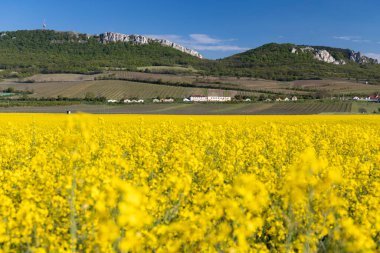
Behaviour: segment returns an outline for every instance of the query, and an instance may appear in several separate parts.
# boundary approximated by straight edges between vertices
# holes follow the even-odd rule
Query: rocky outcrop
[[[350,60],[351,60],[359,64],[378,64],[378,60],[374,59],[371,58],[363,55],[359,52],[356,52],[351,50],[351,52],[349,54]]]
[[[326,62],[329,63],[339,64],[335,58],[326,50],[317,50],[314,54],[314,58],[320,61]]]
[[[144,36],[138,35],[130,35],[118,33],[108,32],[106,33],[100,34],[100,36],[99,36],[102,43],[119,42],[130,42],[136,44],[148,44],[149,42],[148,38]]]
[[[152,38],[140,35],[130,35],[118,33],[108,32],[102,34],[101,35],[100,33],[99,38],[102,43],[122,42],[126,42],[140,45],[152,43],[159,43],[160,45],[169,47],[173,48],[182,52],[199,58],[203,58],[203,57],[200,53],[196,51],[175,43],[168,40]]]
[[[338,60],[333,57],[327,50],[321,49],[316,49],[312,47],[303,47],[303,48],[296,49],[298,48],[292,48],[291,52],[297,54],[300,52],[304,53],[306,52],[310,52],[313,54],[314,58],[314,59],[328,63],[330,63],[338,65],[344,65],[347,63],[343,60]]]
[[[326,49],[319,49],[307,46],[307,47],[292,48],[291,53],[295,54],[309,52],[313,54],[314,59],[328,63],[330,63],[338,65],[343,65],[347,64],[347,61],[352,61],[358,64],[378,64],[378,60],[362,55],[360,52],[356,52],[351,50],[345,52],[348,56],[348,59],[338,59],[334,58],[332,54]]]

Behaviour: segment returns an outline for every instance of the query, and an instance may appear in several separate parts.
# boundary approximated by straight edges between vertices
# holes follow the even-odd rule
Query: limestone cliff
[[[379,62],[375,59],[373,59],[363,55],[359,52],[357,52],[350,50],[343,50],[344,52],[345,57],[337,58],[339,57],[334,57],[332,51],[331,53],[327,47],[327,49],[321,48],[316,48],[308,46],[304,46],[306,47],[295,47],[291,49],[291,53],[296,54],[302,53],[309,52],[313,54],[314,59],[328,63],[330,63],[338,65],[344,65],[348,63],[349,60],[358,64],[376,64]]]
[[[180,51],[191,55],[199,58],[203,58],[203,57],[200,53],[196,51],[170,41],[169,40],[152,38],[140,35],[130,35],[118,33],[111,32],[107,32],[102,34],[101,35],[100,33],[99,38],[102,43],[123,42],[127,42],[140,45],[152,43],[158,43],[164,46],[170,47]]]

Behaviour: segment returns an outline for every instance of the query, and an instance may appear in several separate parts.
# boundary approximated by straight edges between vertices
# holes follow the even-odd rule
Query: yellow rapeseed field
[[[375,116],[168,116],[85,115],[0,114],[0,252],[246,252],[380,252],[380,118]]]

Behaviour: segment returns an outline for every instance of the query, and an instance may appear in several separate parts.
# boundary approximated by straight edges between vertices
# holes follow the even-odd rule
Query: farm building
[[[232,98],[231,97],[219,96],[192,96],[189,98],[191,102],[227,102],[232,100]]]
[[[282,99],[281,98],[278,98],[274,101],[280,102],[278,101],[282,101]]]
[[[116,100],[111,99],[106,101],[109,103],[116,103],[120,101]]]
[[[231,97],[217,96],[208,96],[207,99],[207,101],[212,102],[226,102],[231,101]]]
[[[187,98],[185,98],[184,97],[183,102],[191,102],[191,100]]]
[[[174,101],[174,99],[172,98],[159,99],[155,98],[157,99],[153,99],[153,103],[173,103]]]
[[[362,97],[360,97],[356,96],[352,98],[353,100],[358,101],[374,102],[380,102],[380,95],[375,95],[377,96],[372,95],[374,96]]]
[[[144,103],[144,100],[142,99],[131,99],[133,100],[129,99],[126,99],[122,102],[127,103]]]
[[[369,102],[380,102],[380,95],[375,95],[377,96],[369,96],[368,99]]]
[[[291,100],[287,97],[282,101],[289,101]]]
[[[191,102],[206,102],[208,101],[208,97],[204,96],[192,96],[189,98]]]
[[[294,96],[290,99],[293,101],[297,101],[299,99],[295,96]]]

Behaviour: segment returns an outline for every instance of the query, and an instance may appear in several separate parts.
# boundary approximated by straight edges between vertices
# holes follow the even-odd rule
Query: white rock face
[[[194,50],[185,47],[175,43],[167,40],[161,39],[150,38],[145,36],[139,35],[130,35],[118,33],[108,32],[104,33],[99,35],[99,36],[102,43],[121,42],[128,42],[141,45],[145,44],[154,43],[158,43],[164,46],[170,47],[180,51],[188,54],[202,59],[203,57],[200,53]]]
[[[338,65],[344,65],[347,63],[343,60],[338,60],[333,57],[327,50],[321,49],[323,50],[312,48],[314,47],[303,47],[303,48],[296,49],[298,48],[292,48],[291,53],[297,54],[300,52],[304,53],[307,52],[312,52],[314,56],[314,59],[328,63],[330,63]]]
[[[314,53],[314,58],[320,61],[326,62],[328,63],[332,63],[336,62],[336,59],[326,50],[316,50]]]
[[[303,52],[306,52],[315,51],[315,49],[311,47],[306,47],[299,49]]]
[[[348,63],[346,61],[342,59],[338,60],[333,57],[327,50],[323,49],[316,49],[312,47],[303,47],[301,48],[293,48],[291,49],[291,53],[295,54],[308,52],[312,52],[314,56],[315,59],[328,63],[330,63],[338,65],[344,65]],[[362,55],[360,52],[350,51],[348,52],[349,58],[350,60],[356,63],[361,64],[378,64],[378,60]]]
[[[364,64],[378,64],[378,60],[374,59],[371,58],[363,55],[359,52],[351,51],[349,55],[350,55],[350,60],[357,62],[355,63]]]

